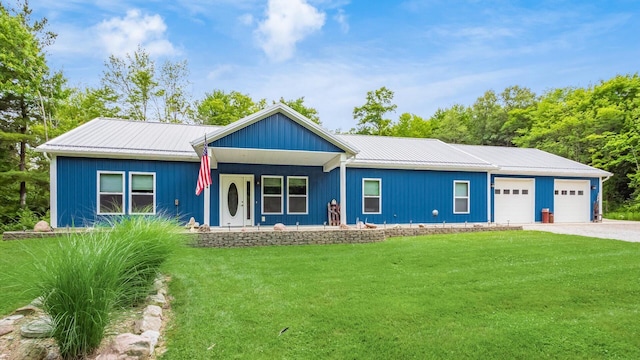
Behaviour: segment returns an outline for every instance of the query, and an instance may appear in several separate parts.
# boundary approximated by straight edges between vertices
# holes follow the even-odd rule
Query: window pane
[[[296,178],[289,178],[289,194],[292,195],[306,195],[307,193],[307,183],[306,179]]]
[[[375,180],[365,180],[364,183],[364,196],[379,196],[380,194],[380,190],[379,181]]]
[[[153,192],[153,175],[138,175],[134,174],[132,177],[132,182],[131,186],[133,192]]]
[[[518,189],[513,189],[513,195],[518,195],[520,194],[520,190]]]
[[[495,194],[498,195],[501,193],[501,189],[495,189]]]
[[[282,179],[280,178],[269,178],[265,177],[264,179],[263,177],[263,182],[264,194],[273,195],[278,195],[282,194]]]
[[[100,192],[113,192],[122,193],[123,191],[122,184],[123,174],[100,174]]]
[[[307,209],[306,207],[307,199],[306,197],[291,197],[289,200],[289,213],[306,213]]]
[[[154,213],[153,204],[153,194],[141,194],[139,195],[132,195],[131,200],[131,213]]]
[[[455,199],[455,207],[454,212],[468,212],[468,199]]]
[[[100,213],[123,213],[123,200],[122,195],[114,194],[101,194],[100,197],[100,210],[99,208]]]
[[[281,197],[264,197],[263,199],[264,205],[263,203],[264,213],[280,213],[282,212],[281,201]]]
[[[466,183],[455,183],[455,195],[456,197],[463,196],[465,197],[468,196],[468,184]]]
[[[503,192],[504,195],[508,195],[510,194],[510,190],[508,189],[504,189]]]
[[[380,212],[380,199],[378,198],[365,198],[364,201],[364,212],[367,213],[376,213]]]

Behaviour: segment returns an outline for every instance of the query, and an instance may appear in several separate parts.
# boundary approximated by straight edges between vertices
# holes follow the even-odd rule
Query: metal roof
[[[479,171],[488,171],[497,174],[603,177],[613,175],[608,172],[536,149],[523,148],[448,144],[436,139],[388,137],[344,134],[330,135],[323,130],[315,132],[333,140],[332,142],[341,146],[351,157],[347,166],[383,168]],[[158,160],[193,161],[200,160],[195,150],[199,139],[228,132],[229,126],[235,129],[240,125],[218,126],[133,121],[109,118],[97,118],[37,147],[38,151],[60,155],[101,157],[106,158],[134,158]],[[350,151],[358,152],[354,156]]]
[[[166,123],[133,121],[109,118],[97,118],[37,147],[39,151],[78,156],[82,154],[88,154],[104,157],[138,157],[152,159],[179,160],[189,160],[198,161],[198,156],[192,147],[190,141],[222,127],[216,126],[178,124]]]
[[[557,175],[596,177],[611,176],[611,173],[553,154],[538,149],[530,148],[502,147],[496,146],[462,145],[451,145],[465,152],[479,157],[499,167],[498,171],[492,173],[534,175]]]
[[[336,136],[354,145],[360,151],[347,166],[354,167],[366,167],[370,166],[392,168],[439,169],[464,170],[492,170],[498,168],[488,162],[453,147],[437,139],[413,138],[405,138],[359,135],[349,135],[343,134]]]

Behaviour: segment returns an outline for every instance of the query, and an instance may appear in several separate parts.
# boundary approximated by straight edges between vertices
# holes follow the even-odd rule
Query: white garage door
[[[587,180],[555,180],[554,189],[554,221],[559,223],[576,222],[588,222],[591,220],[590,207],[590,182]]]
[[[532,223],[535,221],[534,212],[535,203],[534,188],[534,179],[494,178],[494,221],[501,224],[510,223]]]

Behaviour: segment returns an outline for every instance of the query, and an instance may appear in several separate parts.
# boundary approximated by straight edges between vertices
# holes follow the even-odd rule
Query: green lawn
[[[58,247],[58,239],[34,239],[32,240],[8,241],[0,241],[0,317],[9,313],[19,307],[29,304],[35,297],[36,292],[34,288],[34,282],[37,278],[34,265],[34,259],[42,258],[52,251],[57,251]]]
[[[163,359],[247,358],[252,359],[305,359],[328,358],[344,359],[467,358],[640,358],[640,244],[534,232],[496,232],[392,239],[374,244],[247,248],[241,249],[181,249],[165,269],[173,277],[170,288],[173,297],[174,318],[168,332],[168,350]]]
[[[382,358],[640,358],[640,244],[522,231],[400,238],[374,244],[215,249],[180,248],[163,270],[173,277],[170,285],[174,314],[168,332],[168,351],[162,359],[247,358],[251,359]],[[57,240],[0,241],[0,316],[31,301],[33,294],[27,290],[35,277],[32,266],[34,256],[41,257],[57,248]]]

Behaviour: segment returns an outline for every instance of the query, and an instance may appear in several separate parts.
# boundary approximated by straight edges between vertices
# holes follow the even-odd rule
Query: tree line
[[[45,48],[52,44],[57,35],[47,30],[47,19],[33,20],[27,3],[12,8],[0,5],[0,60],[0,226],[4,229],[27,229],[40,218],[47,217],[49,193],[49,159],[44,154],[34,152],[35,147],[96,117],[115,117],[140,121],[225,125],[265,108],[270,102],[266,99],[255,99],[243,92],[214,89],[195,101],[189,94],[189,69],[186,61],[166,61],[158,64],[141,46],[134,53],[119,57],[112,55],[106,59],[99,87],[80,87],[69,85],[63,73],[48,67]],[[589,87],[550,89],[539,96],[526,87],[511,86],[498,93],[489,89],[470,106],[459,104],[440,109],[427,118],[411,113],[400,114],[395,121],[390,118],[397,108],[393,101],[394,93],[385,87],[367,92],[363,105],[354,107],[353,114],[356,126],[346,132],[387,136],[436,138],[450,143],[534,147],[607,170],[615,174],[606,184],[605,196],[614,207],[640,201],[640,168],[637,154],[640,137],[640,80],[637,74],[617,76]],[[305,98],[281,99],[271,101],[284,103],[320,125],[319,111],[305,103]]]

